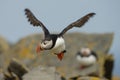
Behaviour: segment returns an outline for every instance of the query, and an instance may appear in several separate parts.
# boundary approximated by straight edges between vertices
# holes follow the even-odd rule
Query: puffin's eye
[[[49,41],[44,41],[43,43],[45,46],[48,42]]]
[[[45,45],[46,45],[46,42],[42,43]]]

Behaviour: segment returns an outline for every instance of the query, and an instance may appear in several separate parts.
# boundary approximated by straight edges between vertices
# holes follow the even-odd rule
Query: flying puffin
[[[82,69],[86,67],[88,67],[96,63],[98,59],[98,57],[96,53],[88,48],[81,48],[81,49],[78,53],[77,51],[76,58],[80,65],[80,69]]]
[[[49,50],[53,52],[53,53],[57,55],[58,59],[62,60],[63,57],[65,52],[66,52],[65,47],[65,42],[63,36],[68,30],[73,28],[74,27],[82,27],[89,19],[95,15],[95,13],[90,13],[86,15],[74,22],[70,24],[65,28],[58,34],[50,34],[49,30],[48,30],[44,24],[34,16],[34,15],[30,10],[26,8],[25,11],[26,17],[27,15],[28,20],[30,23],[31,24],[34,26],[40,26],[42,29],[44,33],[44,38],[38,45],[36,49],[36,51],[37,53],[44,50]]]

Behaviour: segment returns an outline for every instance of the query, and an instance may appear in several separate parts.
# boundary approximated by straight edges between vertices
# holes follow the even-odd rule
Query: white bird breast
[[[63,51],[64,49],[65,51],[65,42],[63,38],[62,37],[58,37],[60,38],[57,38],[55,45],[52,49],[51,51],[57,54]]]
[[[80,64],[86,66],[88,66],[96,63],[96,59],[95,56],[91,55],[89,57],[85,57],[77,56],[77,59]]]

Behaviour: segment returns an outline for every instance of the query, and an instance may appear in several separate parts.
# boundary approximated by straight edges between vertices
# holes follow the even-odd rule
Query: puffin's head
[[[42,49],[46,49],[47,50],[51,48],[53,44],[52,40],[43,40],[41,43],[41,47]]]
[[[48,50],[52,47],[53,43],[52,40],[44,40],[39,44],[38,45],[36,49],[36,52],[39,53],[39,52],[44,50]]]
[[[91,50],[88,48],[82,48],[80,51],[82,56],[89,56],[91,54]]]

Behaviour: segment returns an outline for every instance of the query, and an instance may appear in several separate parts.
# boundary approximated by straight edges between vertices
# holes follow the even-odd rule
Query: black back
[[[51,40],[52,38],[53,44],[50,49],[51,49],[55,46],[57,38],[58,38],[58,35],[56,34],[51,34],[50,36]]]

